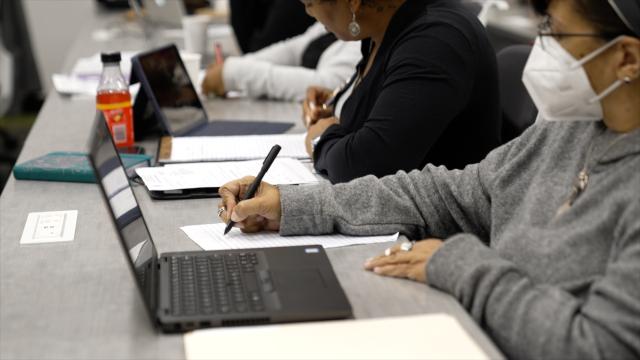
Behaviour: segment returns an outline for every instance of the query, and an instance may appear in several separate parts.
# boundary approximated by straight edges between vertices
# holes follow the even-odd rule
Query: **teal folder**
[[[86,154],[78,152],[53,152],[43,156],[15,165],[13,172],[16,179],[74,182],[95,183],[96,180],[93,169]],[[140,154],[119,154],[129,176],[131,176],[134,168],[138,167],[148,166],[151,156]]]

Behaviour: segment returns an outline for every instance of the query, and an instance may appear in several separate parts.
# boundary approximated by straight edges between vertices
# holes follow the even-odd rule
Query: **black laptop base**
[[[186,133],[178,136],[222,136],[245,135],[271,135],[284,133],[295,125],[292,123],[269,122],[263,121],[251,121],[243,120],[239,121],[215,120]]]
[[[337,319],[352,317],[351,307],[334,273],[322,246],[287,247],[222,251],[169,253],[160,256],[160,276],[158,318],[159,327],[164,332],[173,333],[208,327],[220,327]]]
[[[184,133],[173,134],[180,137],[201,136],[216,136],[269,135],[281,134],[286,132],[295,125],[292,123],[263,121],[254,120],[213,120],[188,131]],[[165,128],[162,121],[158,117],[156,110],[148,100],[145,91],[140,91],[137,96],[134,106],[134,127],[136,140],[141,140],[166,135],[171,135],[169,130]]]

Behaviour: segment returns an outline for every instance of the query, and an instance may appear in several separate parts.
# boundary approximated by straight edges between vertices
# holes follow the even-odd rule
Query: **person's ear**
[[[618,79],[629,83],[640,79],[640,39],[629,36],[625,36],[620,41],[617,48],[619,49],[618,56],[616,56],[617,68],[616,74]]]

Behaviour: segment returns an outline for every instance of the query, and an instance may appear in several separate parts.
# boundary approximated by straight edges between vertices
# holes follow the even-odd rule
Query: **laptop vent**
[[[237,326],[256,325],[265,324],[269,324],[271,319],[267,318],[253,318],[251,319],[239,319],[223,320],[222,322],[222,326],[228,327]]]

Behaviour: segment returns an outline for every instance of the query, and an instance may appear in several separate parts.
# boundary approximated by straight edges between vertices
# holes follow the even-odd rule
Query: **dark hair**
[[[592,23],[598,32],[612,38],[618,35],[628,35],[635,36],[631,29],[627,27],[607,1],[601,0],[572,0],[576,9],[580,15]],[[549,4],[554,0],[529,0],[536,12],[542,15],[546,15]],[[559,1],[567,1],[565,0],[556,0]]]

